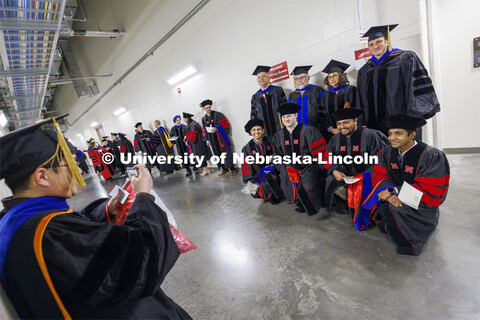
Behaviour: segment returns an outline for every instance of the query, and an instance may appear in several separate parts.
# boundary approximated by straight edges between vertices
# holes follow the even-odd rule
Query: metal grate
[[[47,90],[48,80],[52,70],[53,59],[55,52],[60,31],[70,30],[69,26],[63,22],[66,0],[33,1],[29,0],[0,0],[0,54],[4,69],[0,71],[0,77],[6,78],[10,92],[10,96],[4,96],[4,100],[12,103],[15,117],[18,121],[17,128],[33,123],[40,118],[41,111]]]

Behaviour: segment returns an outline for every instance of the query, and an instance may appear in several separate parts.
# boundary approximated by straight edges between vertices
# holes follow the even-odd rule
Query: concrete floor
[[[219,177],[215,174],[205,177],[184,178],[183,171],[167,176],[157,176],[154,180],[154,188],[175,216],[180,230],[197,244],[198,249],[182,254],[162,286],[165,292],[196,319],[480,319],[480,240],[479,206],[480,202],[480,155],[448,155],[451,166],[451,184],[446,202],[441,206],[440,222],[421,255],[417,257],[397,255],[393,243],[376,228],[361,232],[357,231],[347,215],[321,213],[312,217],[294,212],[293,206],[286,203],[274,206],[240,192],[243,186],[241,178]],[[86,188],[69,201],[74,210],[100,196],[105,196],[119,180],[109,183],[102,181],[94,174],[90,174]]]

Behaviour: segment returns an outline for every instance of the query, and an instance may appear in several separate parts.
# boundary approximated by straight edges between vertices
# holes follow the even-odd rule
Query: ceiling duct
[[[99,90],[96,84],[92,81],[87,82],[84,78],[77,61],[72,48],[70,44],[68,39],[60,39],[58,42],[62,50],[63,56],[63,61],[66,68],[69,74],[70,78],[79,79],[72,82],[78,97],[90,97],[98,94]]]

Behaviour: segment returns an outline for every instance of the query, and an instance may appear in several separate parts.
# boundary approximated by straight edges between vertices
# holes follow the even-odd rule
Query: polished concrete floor
[[[293,205],[284,203],[274,206],[240,192],[243,186],[241,178],[219,177],[215,174],[204,177],[185,178],[183,171],[167,176],[155,175],[154,188],[175,216],[180,230],[195,242],[199,249],[182,254],[162,286],[163,290],[196,319],[480,319],[480,209],[480,155],[472,155],[449,155],[452,179],[447,199],[440,209],[440,222],[421,255],[417,257],[396,254],[394,245],[376,228],[361,232],[357,231],[347,215],[321,213],[312,217],[294,212]],[[94,174],[90,174],[86,188],[68,202],[76,209],[86,202],[107,194],[119,180],[109,183],[102,181]]]

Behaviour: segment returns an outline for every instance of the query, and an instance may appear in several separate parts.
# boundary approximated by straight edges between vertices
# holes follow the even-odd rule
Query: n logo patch
[[[405,168],[405,172],[409,173],[413,173],[413,171],[414,167],[410,166],[406,166]]]
[[[357,151],[358,153],[359,149],[359,146],[353,146],[353,151]]]
[[[341,146],[340,149],[341,153],[342,151],[345,152],[346,150],[346,146]]]
[[[391,168],[394,169],[399,169],[397,163],[391,163]]]

